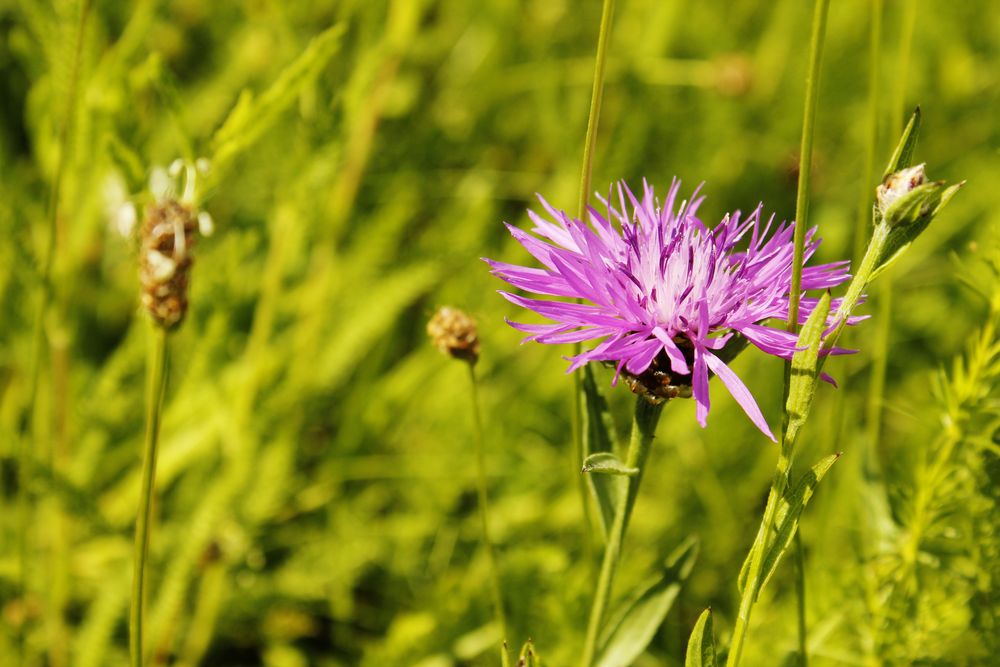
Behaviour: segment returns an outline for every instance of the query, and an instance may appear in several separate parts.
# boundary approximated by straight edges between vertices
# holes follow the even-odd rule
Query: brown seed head
[[[196,239],[195,232],[198,226],[196,215],[191,208],[172,199],[157,203],[147,208],[141,231],[140,270],[140,281],[142,288],[142,303],[159,326],[168,329],[175,327],[184,319],[188,305],[187,295],[192,258],[191,253]]]
[[[473,364],[478,360],[480,348],[476,323],[470,316],[458,309],[450,307],[441,307],[427,324],[427,332],[432,342],[439,350],[455,358],[463,360]]]

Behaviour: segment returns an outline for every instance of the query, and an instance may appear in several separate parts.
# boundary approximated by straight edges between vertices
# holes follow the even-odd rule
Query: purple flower
[[[676,205],[680,183],[675,179],[662,206],[655,198],[652,187],[645,183],[641,203],[623,182],[617,185],[618,208],[602,199],[607,215],[590,208],[590,226],[555,209],[539,196],[550,220],[529,211],[535,237],[507,224],[512,236],[546,268],[529,268],[486,259],[494,274],[521,290],[543,296],[582,299],[585,303],[528,298],[501,291],[504,298],[556,322],[542,325],[507,322],[530,335],[525,339],[554,344],[601,340],[595,347],[569,359],[573,370],[592,360],[615,363],[618,372],[637,377],[654,367],[694,395],[698,421],[704,428],[710,405],[708,385],[710,372],[718,376],[752,421],[767,437],[774,438],[757,404],[743,382],[723,361],[725,345],[736,342],[735,334],[768,353],[788,360],[798,348],[796,336],[784,330],[782,321],[767,327],[767,321],[788,319],[794,223],[777,225],[770,236],[774,216],[763,225],[760,205],[746,219],[734,212],[710,230],[695,214],[703,199],[697,189],[690,200]],[[832,288],[848,279],[848,261],[803,268],[802,290]],[[807,260],[820,245],[813,228],[806,235],[805,256]],[[799,321],[803,324],[819,300],[802,298]],[[835,298],[831,312],[840,304]]]

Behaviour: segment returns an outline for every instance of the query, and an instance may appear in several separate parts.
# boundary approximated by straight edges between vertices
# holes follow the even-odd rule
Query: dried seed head
[[[197,217],[191,208],[172,199],[166,199],[147,208],[141,231],[140,278],[142,289],[142,303],[159,326],[170,329],[178,325],[186,314],[188,303],[187,296],[195,235],[198,225]]]
[[[473,364],[478,360],[480,348],[476,323],[471,317],[459,309],[448,307],[441,307],[429,321],[427,327],[427,332],[432,342],[439,350],[455,358],[463,360]]]

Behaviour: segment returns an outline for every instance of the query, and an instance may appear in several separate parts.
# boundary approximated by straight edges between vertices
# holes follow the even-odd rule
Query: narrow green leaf
[[[804,348],[793,355],[790,384],[785,413],[786,424],[783,435],[788,450],[792,448],[809,414],[817,386],[819,352],[822,338],[830,308],[831,296],[828,290],[822,297],[800,332],[797,347]]]
[[[827,457],[818,462],[804,475],[793,489],[785,493],[778,505],[775,523],[775,530],[761,568],[761,584],[757,591],[757,596],[766,585],[792,540],[802,512],[812,496],[816,486],[833,464],[842,455],[838,453]],[[744,563],[739,576],[738,585],[741,592],[745,589],[749,568],[749,556]]]
[[[698,554],[698,540],[691,536],[669,556],[662,573],[643,586],[620,607],[605,627],[600,643],[602,647],[596,665],[600,667],[626,667],[634,662],[644,651],[661,625],[680,591],[682,585],[690,573]]]
[[[686,654],[685,667],[716,667],[717,663],[714,642],[711,608],[707,608],[699,617],[690,635]]]
[[[883,179],[893,173],[910,166],[916,145],[922,117],[919,105],[914,111],[903,132],[883,175]]]
[[[585,463],[598,453],[613,453],[615,448],[615,430],[608,404],[595,379],[592,366],[588,364],[582,368],[583,410],[583,454]],[[627,480],[619,475],[587,475],[587,483],[597,502],[604,534],[606,538],[613,522],[617,507],[623,502],[627,487]]]
[[[815,487],[836,460],[840,457],[839,453],[825,458],[813,466],[811,470],[802,477],[794,489],[785,493],[779,502],[775,522],[775,529],[761,572],[761,583],[758,594],[766,584],[779,559],[790,543],[802,511],[813,494]],[[738,589],[742,593],[746,586],[753,549],[744,562],[738,577]]]
[[[616,475],[635,476],[640,471],[636,468],[627,467],[616,455],[610,452],[597,452],[587,456],[583,463],[582,473],[598,473]]]
[[[233,110],[213,137],[211,143],[214,153],[212,159],[213,177],[218,178],[217,173],[230,165],[239,154],[248,148],[273,126],[283,112],[289,108],[306,86],[310,84],[340,47],[344,30],[343,24],[338,24],[329,28],[313,39],[305,50],[297,59],[284,69],[268,89],[256,99],[247,91],[242,92]]]

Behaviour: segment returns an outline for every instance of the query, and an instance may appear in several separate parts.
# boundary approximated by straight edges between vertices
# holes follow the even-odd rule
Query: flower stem
[[[167,330],[157,325],[154,329],[147,375],[146,430],[144,444],[141,486],[135,533],[133,583],[130,616],[130,654],[132,667],[143,667],[143,616],[145,597],[145,569],[148,552],[150,522],[152,513],[152,504],[162,403],[166,377],[167,349]]]
[[[876,325],[875,342],[871,354],[872,360],[866,409],[866,434],[869,445],[875,448],[880,438],[888,356],[888,349],[892,323],[892,298],[893,288],[891,275],[887,275],[875,292],[878,303],[878,320]],[[896,138],[901,134],[903,125],[905,97],[916,17],[916,0],[909,0],[905,5],[895,78],[895,85],[891,110],[890,137]]]
[[[597,652],[597,642],[608,604],[621,550],[632,509],[636,500],[644,469],[664,403],[654,405],[640,395],[637,400],[625,466],[639,471],[634,475],[626,477],[627,488],[619,502],[606,544],[600,573],[590,614],[581,667],[591,667]]]
[[[815,119],[818,103],[818,84],[823,46],[825,37],[829,0],[815,0],[809,60],[803,118],[803,125],[800,149],[798,184],[796,203],[796,220],[793,239],[793,257],[788,324],[789,330],[793,331],[797,328],[800,299],[802,269],[804,252],[804,238],[807,225]]]
[[[797,570],[796,584],[798,621],[799,667],[808,667],[807,628],[805,586],[805,558],[800,531],[795,532],[795,546]]]
[[[608,46],[615,3],[615,0],[604,0],[603,4],[596,56],[589,115],[584,147],[578,210],[578,219],[583,220],[586,216],[591,187],[593,156],[596,144],[597,132],[602,101]]]
[[[604,0],[598,39],[590,105],[583,152],[578,209],[578,219],[585,220],[590,194],[594,153],[603,94],[608,45],[610,36],[615,0]],[[574,396],[572,404],[572,431],[575,462],[574,470],[580,470],[585,453],[583,449],[583,415],[582,370],[574,372]],[[586,482],[580,475],[576,475],[587,527],[586,538],[588,550],[592,552],[592,530],[593,520]],[[577,341],[574,345],[574,356],[580,355],[583,345]]]
[[[800,152],[798,188],[796,202],[796,220],[793,239],[793,257],[787,329],[793,332],[797,330],[801,291],[805,231],[807,224],[815,118],[818,105],[818,83],[823,46],[825,37],[829,0],[816,0],[814,6]],[[742,595],[726,667],[736,667],[740,661],[753,607],[759,593],[764,558],[773,531],[778,502],[787,488],[789,474],[794,454],[791,442],[782,436],[781,448],[763,519],[751,551],[749,575]],[[790,390],[791,366],[789,361],[785,369],[784,393],[786,401]]]
[[[495,545],[491,538],[489,527],[489,506],[482,420],[478,391],[478,384],[473,363],[468,363],[473,410],[477,463],[477,482],[478,502],[483,542],[488,555],[491,583],[491,590],[496,617],[501,633],[501,641],[505,642],[509,639],[507,622],[502,593],[501,579]],[[504,650],[501,655],[507,656]]]
[[[759,592],[764,557],[773,531],[778,501],[787,489],[788,475],[792,460],[792,452],[790,447],[786,446],[786,440],[782,438],[781,449],[762,521],[754,544],[751,548],[751,562],[749,574],[740,601],[740,605],[727,660],[727,667],[735,667],[739,664],[750,620],[753,605]]]
[[[875,162],[877,149],[880,89],[881,38],[882,30],[883,0],[871,0],[869,59],[868,68],[869,78],[864,153],[863,176],[858,216],[854,233],[854,244],[853,261],[855,265],[861,260],[872,219],[873,181],[875,177]]]

